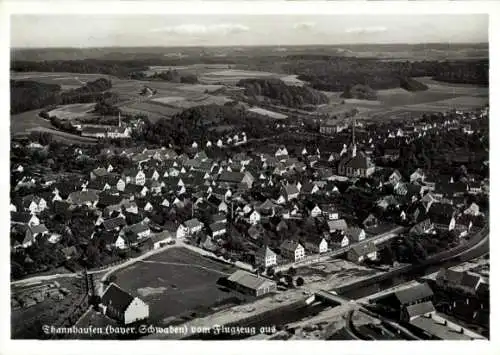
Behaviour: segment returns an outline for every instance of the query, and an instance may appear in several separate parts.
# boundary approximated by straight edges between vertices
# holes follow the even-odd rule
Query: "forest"
[[[400,78],[429,76],[441,81],[473,84],[487,86],[489,82],[489,59],[477,59],[446,61],[403,61],[379,60],[375,58],[365,58],[310,54],[275,56],[255,56],[211,57],[210,56],[180,59],[172,59],[156,56],[145,57],[138,59],[93,59],[71,60],[35,61],[25,61],[15,60],[11,61],[11,71],[26,72],[30,71],[47,72],[97,73],[132,79],[144,79],[144,71],[155,65],[185,65],[197,63],[211,64],[216,63],[233,64],[239,66],[243,69],[251,69],[299,75],[299,79],[309,82],[312,87],[319,90],[336,91],[344,91],[346,87],[358,84],[368,85],[375,90],[395,88],[401,85]]]
[[[15,114],[31,110],[43,108],[48,106],[72,104],[75,103],[88,103],[97,101],[100,96],[112,87],[111,81],[107,79],[102,78],[89,82],[85,85],[81,87],[67,91],[61,91],[61,87],[56,84],[47,84],[34,81],[24,80],[10,80],[11,104],[11,114]]]
[[[260,96],[264,96],[284,106],[295,108],[299,108],[305,105],[316,105],[328,103],[328,97],[324,94],[318,91],[305,86],[291,86],[287,85],[282,81],[278,79],[241,79],[237,85],[245,88],[245,95],[254,98]]]

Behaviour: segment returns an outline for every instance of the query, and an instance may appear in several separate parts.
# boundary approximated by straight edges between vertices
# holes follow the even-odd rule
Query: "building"
[[[277,255],[267,246],[265,246],[257,251],[255,255],[255,260],[257,265],[261,265],[267,268],[272,266],[277,265]]]
[[[436,277],[436,284],[443,288],[447,288],[459,290],[467,294],[476,295],[478,290],[481,285],[485,283],[484,279],[480,275],[467,271],[456,271],[452,269],[441,269],[438,273]]]
[[[328,243],[324,237],[314,234],[310,234],[304,242],[305,248],[309,251],[313,253],[324,253],[328,251]]]
[[[364,229],[357,227],[351,227],[346,230],[346,234],[349,238],[351,244],[353,243],[357,243],[364,240],[366,237],[366,233]]]
[[[237,186],[244,185],[251,188],[254,181],[254,177],[247,171],[245,172],[241,172],[223,171],[219,176],[217,180],[220,184],[231,186]]]
[[[88,190],[84,191],[77,191],[70,193],[67,199],[67,200],[71,205],[82,206],[92,207],[95,208],[98,202],[99,198],[98,194],[95,191],[91,190]]]
[[[238,270],[231,275],[227,279],[229,286],[243,293],[249,294],[258,297],[266,294],[272,292],[276,292],[277,286],[275,282],[269,279],[259,276],[254,275],[248,272],[242,270]]]
[[[363,152],[356,152],[356,148],[354,147],[352,153],[343,158],[339,163],[338,167],[338,171],[339,175],[343,176],[352,177],[369,177],[375,170],[375,165],[371,162],[370,158],[366,156]]]
[[[334,233],[338,231],[345,232],[349,229],[348,228],[346,221],[343,219],[339,219],[335,220],[330,220],[327,222],[328,228],[330,233]]]
[[[102,313],[126,325],[149,318],[149,306],[138,297],[134,297],[114,283],[111,283],[104,292],[101,298],[100,308]]]
[[[226,227],[225,223],[217,222],[213,222],[215,223],[210,224],[209,228],[211,232],[212,237],[223,235],[226,233]]]
[[[141,240],[151,235],[151,231],[149,227],[149,226],[144,223],[137,223],[132,225],[124,227],[121,232],[120,235],[125,237],[128,241],[133,240],[133,241],[137,240]]]
[[[197,218],[193,218],[184,222],[183,224],[178,227],[177,232],[177,238],[180,238],[200,232],[204,226],[202,222],[200,222]]]
[[[281,254],[282,256],[295,262],[301,260],[305,258],[305,250],[303,246],[297,241],[291,240],[286,240],[281,244],[280,248]]]
[[[362,262],[366,260],[376,260],[378,256],[378,252],[377,248],[373,242],[369,242],[358,245],[355,245],[348,251],[347,256],[348,260],[353,262],[358,263]]]

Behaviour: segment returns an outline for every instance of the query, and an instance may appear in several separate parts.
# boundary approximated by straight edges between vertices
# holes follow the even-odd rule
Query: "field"
[[[377,100],[342,99],[339,92],[324,92],[330,99],[330,103],[319,108],[317,112],[335,114],[355,108],[360,112],[359,118],[367,117],[379,119],[398,119],[403,118],[412,119],[421,117],[425,113],[441,112],[453,109],[464,110],[475,109],[486,105],[489,101],[488,97],[489,93],[488,88],[464,84],[450,84],[435,81],[428,77],[418,78],[418,80],[428,85],[429,89],[425,91],[411,92],[398,88],[377,91]]]
[[[32,132],[44,132],[51,133],[55,141],[68,144],[95,144],[97,140],[87,137],[83,137],[57,130],[53,127],[49,121],[41,118],[38,114],[40,110],[29,111],[15,115],[11,115],[10,126],[10,132],[11,136],[20,136],[29,134]]]
[[[86,104],[73,104],[60,106],[53,110],[49,111],[49,116],[55,116],[62,120],[70,120],[83,117],[88,116],[89,112],[93,110],[96,104],[92,103],[88,103]]]
[[[69,73],[57,73],[35,72],[11,72],[9,77],[13,80],[26,80],[35,81],[48,84],[55,84],[60,85],[63,91],[74,89],[82,86],[86,84],[86,82],[96,80],[100,78],[110,78],[110,76],[103,74],[91,74]]]
[[[56,280],[63,287],[67,288],[71,292],[62,300],[55,300],[48,297],[43,301],[28,308],[23,308],[12,310],[11,315],[11,337],[14,339],[33,339],[37,338],[43,333],[41,328],[43,324],[60,324],[64,317],[68,315],[82,299],[82,292],[79,279],[61,278]],[[14,287],[11,291],[14,292]]]
[[[212,309],[225,304],[236,303],[246,297],[242,295],[231,291],[221,290],[216,284],[217,280],[232,273],[236,270],[231,266],[210,260],[183,248],[173,248],[153,256],[116,273],[116,283],[129,292],[140,297],[150,305],[150,319],[156,324],[166,324],[173,321],[177,317],[189,318],[203,313],[207,313]]]
[[[283,76],[275,73],[256,71],[239,70],[233,69],[226,70],[220,71],[215,71],[209,72],[199,77],[199,81],[206,84],[222,83],[223,84],[231,84],[233,85],[237,83],[242,79],[255,78],[279,78]]]

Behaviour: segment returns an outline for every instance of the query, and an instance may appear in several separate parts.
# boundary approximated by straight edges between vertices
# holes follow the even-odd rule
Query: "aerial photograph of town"
[[[139,14],[91,15],[23,14],[10,16],[10,326],[12,339],[71,340],[490,340],[489,233],[489,51],[487,14],[393,15],[147,15]]]

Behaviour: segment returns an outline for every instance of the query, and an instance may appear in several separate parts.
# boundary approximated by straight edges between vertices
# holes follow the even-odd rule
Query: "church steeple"
[[[356,120],[354,117],[352,120],[352,135],[351,152],[351,156],[354,157],[356,156],[357,152],[356,144],[355,133]]]

